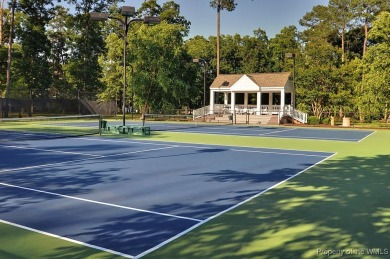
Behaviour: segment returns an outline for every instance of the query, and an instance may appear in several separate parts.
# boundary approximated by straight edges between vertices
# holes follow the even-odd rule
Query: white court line
[[[235,205],[208,218],[204,220],[184,231],[169,239],[150,249],[134,257],[136,258],[140,258],[156,250],[177,239],[198,227],[234,209],[254,199],[284,183],[299,175],[313,167],[329,159],[337,154],[338,153],[334,153],[334,154],[324,159],[309,167],[308,167],[294,175],[282,181],[251,197]]]
[[[213,134],[226,135],[243,136],[251,136],[253,137],[257,135],[255,134],[251,134],[241,133],[229,132],[217,131],[213,131],[191,130],[174,130],[171,132],[177,132],[190,133],[194,133]]]
[[[374,131],[365,137],[359,140],[358,142],[360,142],[364,140],[369,137],[375,133],[377,132],[375,131]]]
[[[258,134],[260,136],[264,135],[268,135],[276,133],[285,132],[290,131],[297,130],[296,128],[293,128],[289,129],[282,130],[276,131],[274,131],[266,133]]]
[[[240,147],[247,148],[248,148],[248,150],[244,150],[233,148],[231,148],[233,146],[223,146],[215,144],[197,144],[203,146],[182,145],[176,145],[175,147],[193,148],[196,149],[215,149],[215,147],[214,146],[223,148],[227,151],[242,152],[255,153],[259,153],[285,155],[299,156],[318,157],[329,157],[325,155],[316,155],[312,154],[296,153],[281,152],[273,151],[262,151],[265,150],[282,150],[284,149],[274,148],[262,148],[256,147],[242,146]],[[305,152],[313,153],[325,153],[330,154],[333,152],[323,151],[313,151],[309,150]],[[306,151],[304,150],[293,150],[291,149],[286,151],[300,152],[304,152]],[[257,149],[259,150],[254,150]]]
[[[44,164],[40,165],[23,167],[17,168],[13,168],[0,170],[0,173],[10,172],[26,170],[31,169],[41,168],[55,166],[61,165],[69,163],[73,163],[85,161],[89,161],[97,159],[107,158],[114,157],[131,154],[148,152],[173,148],[176,146],[171,146],[169,147],[159,148],[144,150],[133,151],[109,155],[103,155],[98,157],[94,157],[82,159],[72,160],[54,163]]]
[[[332,140],[350,142],[357,142],[357,140],[356,139],[352,139],[332,138],[328,137],[324,138],[314,137],[294,136],[282,136],[278,135],[272,136],[273,132],[267,135],[263,134],[256,135],[252,134],[241,134],[235,133],[219,132],[192,131],[176,130],[172,132],[179,132],[195,134],[203,133],[204,134],[212,134],[227,135],[231,135],[239,137],[257,137],[255,136],[264,137],[285,138],[303,140],[310,140],[325,141]]]
[[[6,148],[21,149],[32,150],[48,152],[57,153],[66,154],[79,155],[88,156],[97,157],[101,157],[101,155],[90,154],[84,153],[75,152],[63,151],[58,150],[44,149],[28,147],[17,146],[11,145],[13,146],[7,145],[0,145],[1,146]]]
[[[290,135],[292,136],[281,136],[277,135],[273,136],[269,135],[267,136],[278,138],[286,138],[295,139],[293,138],[300,140],[309,140],[324,141],[333,140],[337,141],[352,142],[358,142],[357,139],[353,139],[339,138],[326,137],[322,138],[314,137],[296,136]],[[266,135],[265,137],[267,137]]]
[[[148,142],[143,142],[146,140],[140,140],[136,141],[132,140],[131,141],[121,140],[118,141],[109,139],[84,138],[84,140],[93,141],[114,142],[134,144],[149,145],[153,145],[171,147],[180,147],[200,149],[213,149],[217,147],[225,148],[227,150],[238,151],[233,149],[238,146],[228,146],[220,144],[210,144],[200,143],[178,142],[168,142],[156,143],[162,141],[158,140],[148,140]],[[269,150],[282,150],[298,152],[322,153],[327,153],[329,154],[334,152],[325,151],[303,150],[291,149],[287,149],[267,147],[240,146],[238,147],[253,149],[260,149],[252,152],[270,152],[268,151],[261,151],[261,149]],[[189,144],[194,144],[200,146],[194,146]],[[283,152],[279,152],[281,154],[286,154]],[[320,155],[313,155],[316,156],[323,157]],[[273,152],[273,153],[278,154],[278,152]],[[238,134],[237,137],[241,137]],[[168,144],[170,143],[176,143],[174,144]],[[310,155],[305,154],[309,157]],[[154,141],[153,143],[150,141]],[[291,153],[286,153],[289,154]]]
[[[103,202],[93,200],[66,195],[61,194],[52,192],[44,191],[36,189],[9,184],[0,182],[0,185],[19,189],[25,190],[46,194],[63,198],[67,198],[85,202],[101,205],[113,207],[128,210],[135,211],[162,216],[170,217],[172,218],[183,219],[192,221],[201,222],[202,220],[197,219],[193,218],[175,215],[166,213],[162,213],[154,211],[140,209],[132,207],[125,206],[114,204]]]
[[[98,246],[93,245],[75,240],[57,235],[39,230],[25,226],[13,223],[8,221],[2,220],[0,218],[0,223],[2,223],[16,227],[23,229],[41,234],[59,239],[77,244],[99,250],[109,253],[114,254],[128,258],[134,258],[134,256],[133,256],[115,251],[110,249],[108,249]]]
[[[329,156],[323,155],[308,154],[298,153],[293,153],[281,152],[263,151],[255,151],[247,150],[233,149],[229,149],[232,151],[242,152],[255,153],[275,154],[280,155],[285,155],[298,156],[315,157],[327,157]],[[326,152],[327,154],[332,153],[330,152]]]

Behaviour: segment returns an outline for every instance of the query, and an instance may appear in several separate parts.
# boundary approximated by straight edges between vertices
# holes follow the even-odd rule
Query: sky
[[[316,5],[327,5],[330,0],[240,0],[236,0],[237,5],[235,10],[231,12],[225,11],[221,11],[221,34],[230,35],[239,34],[242,36],[248,35],[253,37],[253,31],[260,28],[266,31],[268,38],[272,38],[281,31],[284,26],[296,25],[299,31],[304,30],[299,25],[299,20]],[[181,7],[181,15],[191,22],[189,38],[199,35],[203,36],[207,38],[212,35],[216,36],[216,10],[209,6],[210,0],[174,0]],[[144,0],[125,0],[125,2],[120,4],[122,6],[134,6],[137,10]],[[167,0],[157,0],[158,4],[162,6]]]

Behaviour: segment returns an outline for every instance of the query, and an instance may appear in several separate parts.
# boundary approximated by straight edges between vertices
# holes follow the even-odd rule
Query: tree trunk
[[[363,46],[363,58],[366,52],[368,37],[368,27],[367,18],[364,25],[364,30],[365,34]]]
[[[345,25],[344,23],[342,30],[342,38],[341,36],[342,40],[341,38],[342,42],[342,63],[344,63],[345,59]]]
[[[220,70],[220,18],[221,4],[221,0],[218,0],[217,11],[217,40],[217,52],[216,69],[216,73],[218,77]]]
[[[4,10],[4,1],[6,0],[1,0],[0,5],[0,46],[4,45],[3,44],[3,26]]]
[[[8,54],[7,73],[6,96],[4,96],[8,99],[10,97],[11,87],[11,72],[12,52],[13,35],[14,31],[14,16],[15,10],[16,0],[14,0],[12,1],[11,12],[10,31],[9,39]],[[7,104],[6,111],[6,117],[8,117],[8,106]]]

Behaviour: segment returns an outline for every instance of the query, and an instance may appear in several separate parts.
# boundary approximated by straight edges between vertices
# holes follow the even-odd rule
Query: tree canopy
[[[71,12],[51,0],[17,0],[14,29],[13,60],[11,65],[12,85],[11,97],[24,98],[96,98],[102,101],[119,100],[123,94],[134,97],[132,106],[141,111],[150,111],[186,108],[197,108],[202,105],[203,87],[202,68],[192,62],[192,58],[201,58],[207,61],[207,83],[210,84],[217,74],[217,64],[220,59],[220,72],[224,74],[293,71],[293,62],[285,57],[285,53],[294,53],[296,66],[297,106],[304,111],[321,118],[330,113],[358,112],[361,120],[383,119],[389,115],[390,79],[389,47],[390,24],[388,0],[330,0],[328,6],[317,5],[298,21],[304,29],[300,32],[294,25],[287,25],[273,37],[268,37],[267,32],[260,27],[250,35],[223,35],[206,38],[199,35],[189,38],[191,23],[180,12],[180,5],[173,1],[166,2],[161,6],[154,0],[145,0],[136,12],[136,17],[159,16],[162,20],[161,24],[152,26],[132,22],[127,38],[128,88],[126,93],[122,93],[123,79],[123,31],[114,20],[103,22],[91,21],[89,15],[92,11],[107,12],[116,17],[121,17],[117,0],[66,0],[72,8]],[[0,94],[5,97],[7,82],[6,78],[11,18],[9,9],[0,0],[0,69]],[[233,12],[238,1],[212,0],[209,6]],[[220,57],[216,56],[218,39],[220,43]]]

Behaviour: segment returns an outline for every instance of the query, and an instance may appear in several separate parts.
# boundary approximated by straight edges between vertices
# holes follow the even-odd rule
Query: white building
[[[282,111],[289,111],[294,109],[295,103],[295,91],[290,71],[280,73],[267,73],[245,74],[220,74],[214,81],[210,87],[210,105],[208,110],[208,114],[223,113],[229,112],[238,114],[243,113],[247,113],[256,115],[271,114],[277,114]]]

